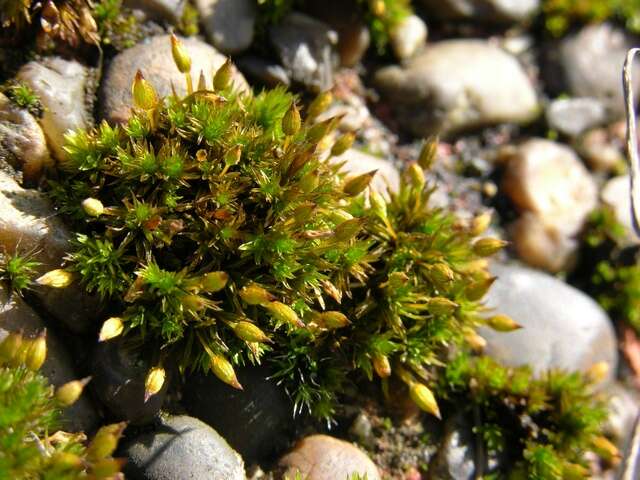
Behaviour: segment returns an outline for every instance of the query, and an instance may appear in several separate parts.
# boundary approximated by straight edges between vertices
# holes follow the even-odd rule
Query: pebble
[[[463,415],[459,414],[452,417],[446,422],[445,429],[445,433],[439,449],[429,466],[427,480],[471,480],[475,479],[475,450],[474,445],[475,441],[471,426],[465,419]]]
[[[76,61],[65,60],[59,57],[47,57],[40,61],[32,61],[23,66],[17,74],[17,79],[31,88],[39,98],[44,108],[44,114],[39,121],[52,153],[58,161],[67,158],[63,148],[65,142],[64,137],[66,131],[90,127],[92,122],[91,116],[86,107],[85,94],[88,73],[85,67]]]
[[[289,86],[291,81],[287,72],[281,65],[259,57],[250,55],[246,55],[237,59],[237,67],[250,79],[259,82],[271,88],[275,87],[279,85]]]
[[[200,16],[200,20],[208,38],[216,49],[225,54],[237,54],[244,51],[252,44],[257,16],[257,9],[255,0],[196,0],[195,4]]]
[[[151,422],[157,415],[166,397],[168,387],[170,380],[169,375],[160,391],[145,401],[145,378],[152,365],[142,357],[139,352],[127,347],[121,339],[114,340],[98,343],[93,351],[92,370],[93,380],[91,386],[96,395],[102,403],[118,421],[125,420],[135,425],[139,425]]]
[[[0,343],[9,332],[23,331],[25,336],[33,338],[47,327],[43,319],[16,294],[9,295],[6,289],[0,286]],[[75,370],[71,355],[53,330],[48,329],[46,338],[47,344],[47,357],[40,371],[54,386],[60,386],[68,382],[81,378]],[[85,392],[76,403],[62,411],[62,427],[74,431],[91,431],[98,425],[99,418],[94,406]]]
[[[614,440],[618,445],[622,446],[626,445],[632,433],[633,424],[637,416],[640,412],[640,399],[637,393],[625,387],[619,382],[615,382],[611,386],[607,388],[606,394],[608,398],[608,410],[609,414],[603,428],[604,433]]]
[[[625,164],[626,160],[621,147],[621,142],[615,140],[607,129],[602,128],[598,128],[589,131],[580,136],[576,141],[576,150],[581,155],[592,170],[596,172],[609,172],[616,171],[620,166]]]
[[[205,375],[199,374],[190,376],[185,383],[183,394],[185,407],[189,413],[202,420],[218,431],[243,457],[249,464],[269,458],[287,445],[289,441],[289,431],[292,425],[292,406],[284,391],[272,380],[267,379],[271,372],[262,367],[235,368],[238,379],[243,386],[243,390],[236,390],[223,383],[212,374]]]
[[[61,266],[68,250],[71,233],[63,223],[44,194],[36,190],[23,188],[7,173],[0,171],[0,249],[12,253],[17,250],[19,253],[34,252],[34,258],[43,264],[39,270],[41,274]],[[97,298],[85,293],[83,288],[74,282],[68,288],[58,289],[43,287],[34,287],[34,294],[45,309],[69,329],[75,332],[85,332],[93,325],[100,308]]]
[[[100,91],[101,115],[110,122],[124,123],[130,118],[132,105],[131,86],[137,71],[140,70],[148,81],[154,86],[159,96],[164,97],[171,94],[173,85],[180,96],[186,94],[186,84],[184,75],[179,72],[173,60],[169,35],[159,35],[118,54],[106,69]],[[181,40],[192,60],[192,68],[191,73],[195,84],[201,71],[203,71],[210,87],[211,83],[211,76],[227,59],[211,46],[195,38],[182,38]],[[235,86],[241,90],[248,90],[248,85],[242,75],[237,70],[233,77]]]
[[[514,366],[529,364],[537,375],[551,368],[585,371],[598,362],[607,362],[610,367],[608,376],[601,385],[607,386],[615,375],[618,359],[616,336],[610,319],[601,307],[590,297],[549,274],[523,267],[493,263],[490,268],[492,274],[498,277],[485,299],[486,306],[493,311],[509,315],[524,328],[509,333],[497,332],[487,328],[481,328],[480,333],[487,341],[486,353],[505,365]]]
[[[269,38],[283,66],[293,81],[301,84],[312,91],[321,91],[329,89],[333,84],[333,70],[337,63],[337,57],[334,48],[338,41],[337,33],[326,24],[301,13],[294,12],[289,14],[279,23],[269,28]]]
[[[427,27],[423,20],[416,15],[410,15],[400,21],[397,25],[393,27],[389,33],[389,40],[394,53],[398,59],[405,60],[412,57],[426,46],[428,32]]]
[[[623,30],[607,23],[586,26],[561,40],[559,44],[553,44],[549,50],[550,61],[547,66],[546,75],[550,87],[558,92],[566,92],[575,97],[592,97],[601,101],[612,121],[624,117],[624,103],[621,82],[622,66],[628,49],[636,45],[634,39]],[[636,94],[640,93],[640,66],[634,65],[634,90]]]
[[[376,466],[363,451],[348,442],[325,435],[311,435],[300,440],[293,449],[279,460],[279,466],[285,470],[284,478],[293,479],[298,471],[305,480],[330,480],[345,479],[355,474],[366,475],[367,480],[380,480],[381,476]]]
[[[432,13],[440,18],[457,19],[468,19],[476,21],[495,22],[520,22],[528,19],[534,15],[538,10],[540,6],[540,0],[429,0],[422,0],[422,4],[427,8],[427,13]]]
[[[36,119],[25,109],[20,108],[13,104],[4,94],[0,93],[0,158],[6,161],[16,169],[22,171],[24,181],[30,184],[36,184],[45,167],[50,167],[53,163],[49,153],[44,134]]]
[[[239,454],[230,447],[224,438],[206,424],[195,418],[187,416],[170,416],[163,419],[160,425],[152,432],[142,434],[126,445],[122,450],[128,460],[123,471],[129,480],[246,480],[243,461]]]
[[[141,11],[145,14],[145,20],[154,20],[159,21],[166,20],[173,24],[177,24],[181,19],[186,4],[186,0],[124,0],[123,6]]]
[[[622,242],[628,245],[640,244],[640,240],[634,232],[631,209],[630,188],[630,180],[628,175],[620,175],[612,178],[606,182],[602,189],[600,196],[602,203],[611,210],[616,220],[625,228],[626,234]]]
[[[407,62],[406,66],[386,66],[376,72],[374,82],[394,110],[400,124],[416,135],[425,136],[439,132],[445,135],[465,130],[502,123],[528,123],[539,115],[539,107],[533,85],[514,56],[483,40],[447,40],[428,45],[425,51]]]
[[[341,155],[337,157],[332,157],[331,160],[334,163],[346,162],[342,169],[352,175],[356,175],[369,172],[373,170],[378,170],[371,184],[372,188],[381,193],[386,193],[388,184],[394,192],[399,189],[400,178],[398,170],[394,167],[392,163],[382,158],[374,156],[356,149],[352,148]]]
[[[607,113],[605,107],[596,99],[587,97],[585,98],[578,98],[558,99],[551,102],[546,109],[546,117],[549,127],[568,137],[576,137],[588,130],[605,124],[607,120]]]

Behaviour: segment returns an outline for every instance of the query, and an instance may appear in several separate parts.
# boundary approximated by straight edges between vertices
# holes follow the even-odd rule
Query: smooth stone
[[[520,22],[528,19],[536,13],[540,6],[540,0],[422,0],[422,4],[428,9],[428,13],[432,13],[439,18],[456,19],[468,19],[476,21],[495,22]]]
[[[434,457],[429,466],[427,480],[471,480],[475,479],[475,441],[471,426],[467,422],[462,415],[455,415],[446,422],[445,429],[445,433],[438,452]]]
[[[253,41],[255,24],[257,17],[257,8],[255,0],[195,0],[195,4],[200,16],[200,20],[208,38],[216,49],[225,54],[237,54],[247,49]]]
[[[232,447],[240,453],[249,464],[268,458],[287,446],[292,425],[293,407],[284,390],[268,378],[271,372],[262,367],[235,368],[238,379],[243,386],[243,390],[237,390],[225,384],[212,374],[194,374],[187,379],[183,393],[185,407],[189,413],[204,421],[225,437]]]
[[[137,425],[148,423],[156,417],[166,397],[170,378],[166,378],[164,385],[160,391],[145,401],[145,378],[152,365],[141,356],[139,351],[128,347],[121,339],[115,339],[110,341],[98,343],[95,348],[93,355],[92,366],[93,380],[91,385],[98,398],[117,420],[124,420]]]
[[[586,162],[590,169],[596,172],[610,172],[614,171],[621,165],[626,163],[625,155],[623,154],[621,141],[616,141],[605,128],[598,128],[589,131],[580,136],[575,143],[576,150]]]
[[[389,33],[389,38],[392,49],[397,58],[401,60],[405,60],[412,57],[418,52],[426,46],[428,32],[427,27],[423,20],[416,15],[410,15],[400,21],[397,25],[393,27]]]
[[[284,478],[293,479],[298,472],[306,480],[327,480],[346,479],[355,474],[366,475],[367,480],[380,480],[381,476],[376,466],[364,452],[350,443],[325,435],[311,435],[300,440],[293,449],[279,460],[279,466],[285,470]]]
[[[622,446],[626,445],[630,438],[632,433],[633,424],[640,411],[640,399],[637,393],[625,387],[620,382],[616,382],[607,389],[606,394],[608,398],[608,416],[603,427],[604,433],[616,441],[618,445]]]
[[[396,112],[396,116],[401,125],[416,135],[425,136],[435,133],[446,135],[461,131],[502,123],[526,124],[536,118],[540,112],[535,91],[531,82],[515,57],[485,40],[448,40],[428,45],[425,51],[407,62],[406,66],[386,66],[376,72],[374,82]]]
[[[18,296],[13,293],[10,297],[5,287],[0,287],[0,343],[11,332],[22,331],[25,336],[33,338],[43,331],[47,326],[41,317]],[[56,388],[68,382],[81,378],[75,372],[74,363],[70,354],[56,333],[48,328],[46,337],[47,345],[47,357],[40,371]],[[75,431],[91,431],[98,425],[99,418],[94,406],[85,392],[73,405],[63,410],[61,419],[63,428]]]
[[[19,71],[16,78],[31,88],[39,98],[44,108],[44,113],[39,122],[46,137],[52,153],[57,160],[62,160],[66,158],[66,153],[63,148],[65,142],[64,137],[67,131],[90,127],[92,123],[92,118],[86,107],[85,94],[88,73],[85,67],[78,62],[65,60],[59,57],[47,57],[40,61],[32,61],[23,66]]]
[[[151,20],[168,20],[171,24],[176,24],[180,21],[186,4],[186,0],[125,0],[123,4],[126,8],[141,10],[145,15],[146,19]]]
[[[636,234],[633,225],[630,194],[630,179],[628,175],[622,175],[609,179],[602,189],[600,196],[602,203],[611,210],[617,222],[624,226],[626,233],[623,241],[628,245],[640,244],[640,240]]]
[[[520,211],[535,213],[545,225],[554,227],[566,236],[572,236],[579,232],[591,212],[597,205],[597,187],[595,181],[574,151],[570,147],[548,140],[534,138],[523,143],[508,157],[503,183],[504,190]]]
[[[611,320],[600,306],[589,296],[546,273],[523,267],[493,263],[489,270],[498,277],[485,299],[485,304],[493,312],[499,312],[510,316],[524,328],[509,333],[497,332],[483,326],[479,332],[487,341],[485,353],[508,366],[530,365],[537,375],[549,369],[578,370],[586,371],[597,362],[607,362],[610,367],[608,375],[601,385],[606,386],[614,378],[618,363],[617,341]]]
[[[269,38],[283,66],[287,71],[292,81],[299,83],[312,90],[319,91],[329,89],[333,83],[333,70],[337,63],[337,56],[333,50],[338,41],[337,33],[324,23],[301,13],[294,12],[287,15],[279,24],[272,26],[269,30]]]
[[[605,108],[598,99],[588,98],[580,98],[558,99],[551,102],[546,109],[546,117],[549,127],[569,137],[575,137],[592,128],[605,124],[607,120],[607,113]]]
[[[35,259],[43,264],[37,271],[41,274],[53,269],[60,268],[70,247],[69,242],[72,234],[62,222],[46,196],[37,190],[24,189],[7,173],[0,171],[0,247],[10,253],[18,251],[19,253],[32,252]],[[57,289],[40,286],[34,287],[33,292],[44,308],[69,329],[75,332],[86,332],[93,324],[100,311],[100,306],[97,298],[86,293],[76,282],[65,288]]]
[[[607,23],[586,26],[561,40],[559,44],[553,44],[549,50],[550,61],[546,73],[551,88],[558,92],[567,92],[574,97],[592,97],[601,101],[606,108],[608,114],[612,120],[624,117],[624,103],[621,79],[622,68],[627,51],[638,42],[623,30]],[[633,76],[635,94],[640,93],[640,66],[635,64]]]
[[[161,35],[153,37],[118,54],[106,69],[100,90],[101,110],[102,117],[110,122],[119,123],[126,123],[130,116],[132,103],[131,86],[137,71],[141,71],[145,77],[155,88],[160,98],[172,94],[172,84],[179,95],[186,95],[186,84],[184,75],[175,66],[171,52],[170,35]],[[226,57],[209,45],[195,38],[182,38],[181,40],[192,61],[191,75],[197,83],[201,70],[211,85],[211,75],[226,61]],[[233,77],[234,85],[241,90],[248,90],[249,86],[243,76],[236,70]]]
[[[381,193],[385,193],[388,185],[394,191],[398,191],[400,180],[400,176],[398,171],[391,162],[379,157],[374,156],[356,149],[352,148],[341,155],[337,157],[332,157],[330,162],[335,163],[347,162],[342,169],[352,175],[357,175],[376,170],[378,170],[371,184],[372,188]]]
[[[128,443],[122,450],[128,460],[123,471],[130,480],[245,480],[244,464],[242,459],[217,432],[196,418],[185,416],[168,416],[155,431],[143,434]]]
[[[35,118],[25,109],[20,108],[12,103],[4,94],[0,93],[0,159],[4,160],[18,170],[22,171],[24,180],[28,183],[36,184],[45,167],[52,166],[53,162],[50,156],[43,131]]]
[[[271,88],[275,87],[279,85],[289,86],[291,81],[286,70],[280,65],[259,57],[251,56],[243,56],[236,60],[238,68],[250,79],[255,80]]]

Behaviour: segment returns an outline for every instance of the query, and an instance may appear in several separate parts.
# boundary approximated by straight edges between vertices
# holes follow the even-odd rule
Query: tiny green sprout
[[[11,101],[19,107],[27,110],[39,118],[44,113],[43,107],[37,94],[27,85],[21,82],[14,82],[7,87],[4,92]]]
[[[35,277],[38,269],[42,264],[33,258],[33,254],[27,254],[23,255],[15,253],[11,254],[0,255],[0,278],[7,286],[10,291],[20,296],[24,295],[24,291],[30,288]]]

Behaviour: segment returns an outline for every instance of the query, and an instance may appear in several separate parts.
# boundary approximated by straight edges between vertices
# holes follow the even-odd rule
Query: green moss
[[[122,4],[122,0],[101,0],[93,6],[93,16],[98,27],[98,31],[102,44],[112,46],[119,51],[131,47],[141,39],[143,35],[135,18],[129,10],[123,8]]]
[[[5,285],[9,291],[18,295],[22,296],[25,290],[29,288],[36,274],[36,269],[41,266],[40,262],[33,259],[31,255],[27,254],[23,255],[17,253],[0,255],[0,279]]]
[[[566,32],[573,24],[600,22],[607,20],[620,20],[631,32],[640,32],[640,2],[636,0],[544,0],[543,5],[545,28],[554,36],[559,36]]]
[[[5,95],[16,105],[21,108],[27,109],[31,113],[40,118],[44,112],[44,110],[40,100],[36,93],[27,85],[21,82],[9,82],[2,90]]]

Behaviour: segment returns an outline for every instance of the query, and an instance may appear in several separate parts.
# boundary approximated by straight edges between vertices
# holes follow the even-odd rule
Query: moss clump
[[[33,339],[24,338],[19,334],[10,334],[0,345],[0,478],[13,479],[32,479],[71,480],[83,478],[112,479],[120,470],[123,461],[111,457],[125,424],[108,425],[99,430],[91,442],[85,444],[86,436],[82,433],[72,434],[56,430],[59,424],[59,415],[62,408],[71,404],[79,397],[86,382],[82,381],[71,382],[55,390],[38,371],[46,356],[46,344],[43,336]]]
[[[27,254],[23,255],[16,252],[12,254],[0,254],[0,280],[9,291],[20,296],[30,287],[37,270],[41,265],[41,263],[33,259],[31,255]]]
[[[27,85],[21,82],[14,81],[8,82],[6,86],[2,88],[2,92],[16,105],[27,110],[36,117],[41,117],[44,112],[44,109],[38,95]]]
[[[135,18],[129,11],[123,8],[122,4],[122,0],[102,0],[93,5],[93,16],[97,25],[97,30],[103,45],[108,45],[112,46],[119,51],[131,47],[141,39],[143,35]]]
[[[593,377],[587,374],[552,371],[535,378],[528,367],[510,368],[502,366],[487,357],[472,357],[461,355],[447,365],[440,384],[440,395],[453,402],[457,409],[462,405],[468,416],[475,419],[475,432],[489,456],[501,458],[501,470],[482,478],[499,478],[553,480],[590,478],[590,471],[585,452],[593,452],[612,465],[620,459],[617,450],[601,433],[602,424],[606,417],[605,403],[593,391]]]
[[[636,0],[544,0],[543,7],[545,27],[553,36],[559,36],[563,34],[575,23],[585,23],[600,22],[611,19],[620,20],[632,32],[640,32],[640,2]]]
[[[87,289],[108,298],[128,337],[157,345],[157,366],[176,361],[181,370],[210,370],[227,384],[239,388],[232,366],[267,360],[296,402],[296,410],[309,409],[319,417],[331,418],[336,397],[348,380],[396,373],[413,388],[432,381],[433,369],[444,362],[449,346],[463,343],[481,322],[479,300],[492,282],[483,259],[504,245],[496,239],[474,239],[481,230],[476,222],[461,222],[448,213],[428,206],[432,188],[425,182],[422,168],[415,164],[406,171],[398,193],[391,193],[389,202],[376,193],[364,194],[375,172],[346,178],[338,166],[324,160],[323,146],[339,120],[313,121],[327,103],[327,93],[315,100],[303,122],[293,97],[282,88],[255,94],[236,92],[230,84],[230,64],[226,64],[215,74],[213,91],[203,82],[185,98],[157,99],[154,90],[139,73],[132,88],[137,108],[125,127],[100,126],[92,131],[78,131],[68,136],[67,157],[60,180],[52,183],[51,197],[79,231],[75,251],[70,254],[68,270],[78,273]],[[174,45],[175,63],[188,73],[188,61],[178,41]],[[432,161],[436,145],[428,143],[420,160],[424,167]],[[332,148],[333,154],[345,149],[350,141],[340,138]]]

